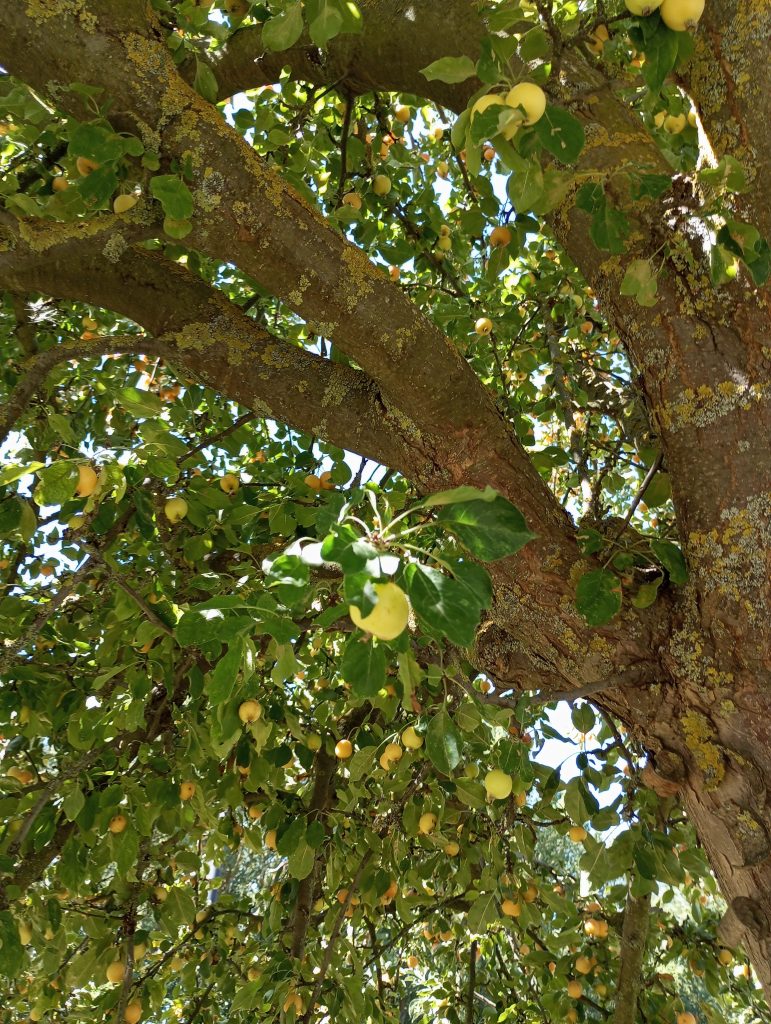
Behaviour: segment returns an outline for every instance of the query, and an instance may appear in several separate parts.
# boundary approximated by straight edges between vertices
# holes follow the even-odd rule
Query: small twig
[[[350,129],[351,118],[354,102],[349,92],[345,100],[345,107],[342,126],[340,144],[340,155],[341,163],[339,179],[335,202],[335,208],[339,207],[342,203],[347,177],[347,154],[348,140]]]
[[[614,543],[617,542],[627,528],[648,487],[662,464],[663,460],[663,452],[660,452],[646,474],[629,508],[621,526],[615,536],[611,538]],[[613,556],[612,552],[605,564],[606,567]]]
[[[87,544],[82,544],[83,548],[92,558],[106,569],[110,579],[134,601],[149,621],[156,625],[167,635],[173,637],[175,632],[134,589],[125,580],[118,571],[105,557],[99,549]]]
[[[258,418],[258,414],[253,412],[244,413],[226,428],[208,437],[183,454],[179,456],[176,462],[179,467],[190,458],[202,450],[213,445],[234,432],[243,425]]]

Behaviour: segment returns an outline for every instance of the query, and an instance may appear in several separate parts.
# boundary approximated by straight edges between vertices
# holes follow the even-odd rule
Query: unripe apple
[[[522,82],[512,88],[506,96],[506,106],[524,109],[523,125],[534,125],[544,114],[546,107],[546,96],[542,88],[532,83]]]
[[[222,490],[228,494],[233,494],[238,491],[240,484],[238,477],[234,474],[230,473],[225,473],[220,479],[219,483]]]
[[[400,104],[395,107],[394,112],[394,116],[399,123],[405,124],[411,119],[411,109],[409,106]]]
[[[475,331],[477,335],[484,336],[489,335],[493,329],[493,323],[488,317],[482,317],[477,320],[475,324]]]
[[[392,183],[389,177],[383,174],[379,174],[374,177],[372,184],[373,192],[378,196],[382,197],[388,195],[392,188]]]
[[[153,890],[153,894],[156,900],[160,903],[164,903],[168,898],[168,891],[165,887],[161,886],[156,886]]]
[[[179,790],[180,800],[185,801],[190,799],[195,795],[196,789],[196,784],[192,781],[183,781],[180,785]]]
[[[53,178],[52,183],[52,189],[56,192],[62,192],[69,188],[69,182],[66,176],[60,175]]]
[[[659,9],[662,20],[672,31],[686,31],[693,30],[697,25],[705,8],[705,0],[664,0]]]
[[[124,814],[117,814],[110,819],[108,826],[109,831],[114,834],[119,834],[123,832],[127,826],[128,820]]]
[[[33,931],[30,925],[25,922],[19,922],[18,927],[19,940],[22,946],[28,945],[31,941],[33,936]]]
[[[87,464],[80,464],[78,467],[78,481],[76,486],[75,493],[78,497],[87,497],[91,495],[95,489],[97,484],[98,478],[97,474],[91,466]]]
[[[254,699],[247,699],[240,704],[238,711],[238,715],[242,723],[249,724],[258,721],[262,714],[262,707],[258,701]]]
[[[377,583],[373,585],[377,599],[371,612],[364,617],[357,606],[349,605],[349,615],[355,625],[382,640],[392,640],[399,636],[407,626],[409,618],[409,603],[405,593],[396,583]]]
[[[352,756],[353,750],[352,743],[347,739],[341,739],[336,744],[334,750],[336,757],[341,760],[345,760]]]
[[[131,194],[121,194],[114,199],[113,206],[113,210],[116,215],[119,215],[129,211],[131,209],[138,203],[138,196]]]
[[[448,236],[440,236],[437,241],[437,248],[443,252],[447,252],[452,250],[452,239]]]
[[[719,951],[718,955],[718,959],[721,965],[726,966],[730,965],[733,960],[733,955],[731,951],[724,948]]]
[[[389,762],[394,764],[399,762],[403,755],[403,751],[401,747],[398,743],[392,742],[386,745],[386,747],[383,753],[383,757]]]
[[[444,853],[451,857],[457,856],[460,850],[459,844],[455,841],[449,841],[444,848]]]
[[[421,815],[418,825],[419,832],[424,835],[430,834],[435,828],[437,824],[437,816],[430,812],[426,812]]]
[[[248,809],[248,815],[251,820],[258,821],[262,818],[264,812],[261,806],[257,804],[251,804]]]
[[[170,499],[165,503],[164,510],[167,519],[172,523],[177,523],[186,517],[188,510],[188,505],[185,499],[181,497],[175,497]]]
[[[439,161],[436,166],[436,172],[438,176],[444,179],[448,178],[449,172],[449,164],[445,161]]]
[[[492,106],[498,106],[503,107],[505,104],[505,97],[499,93],[488,93],[475,102],[471,109],[471,120],[476,115],[484,112]]]
[[[407,749],[416,750],[423,746],[423,738],[418,734],[413,726],[409,726],[401,733],[401,738],[402,742]]]
[[[350,192],[343,196],[342,204],[350,207],[355,210],[360,210],[362,206],[362,197],[356,192]]]
[[[322,747],[322,739],[320,735],[313,733],[307,736],[305,740],[305,744],[309,750],[316,752]]]

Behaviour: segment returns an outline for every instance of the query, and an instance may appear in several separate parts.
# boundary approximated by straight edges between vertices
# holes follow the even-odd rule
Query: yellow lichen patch
[[[192,349],[196,351],[202,351],[211,344],[212,338],[212,333],[211,326],[205,323],[199,322],[192,322],[184,326],[183,330],[174,335],[174,340],[180,349]]]
[[[341,283],[345,307],[349,312],[353,312],[362,300],[374,291],[373,279],[379,277],[379,273],[363,251],[352,245],[346,245],[342,251],[342,258],[345,269],[345,277]]]
[[[708,585],[710,590],[744,606],[751,621],[764,621],[768,611],[758,603],[757,596],[763,592],[767,584],[766,552],[771,542],[771,493],[752,496],[743,508],[728,508],[721,511],[721,526],[706,532],[691,531],[688,538],[689,561],[695,571]],[[749,603],[744,599],[749,595],[753,595]]]
[[[118,233],[109,238],[102,249],[102,253],[107,260],[112,263],[119,263],[125,252],[129,247],[128,243],[122,234]]]
[[[26,13],[29,18],[38,23],[42,23],[47,20],[69,15],[76,19],[80,25],[85,31],[94,32],[97,26],[97,20],[94,14],[88,10],[86,0],[27,0]]]
[[[728,415],[738,409],[749,410],[753,403],[767,399],[769,388],[767,383],[742,384],[732,381],[723,381],[714,388],[702,384],[698,389],[685,388],[677,400],[665,403],[658,411],[659,420],[664,427],[674,432],[687,426],[705,427]]]
[[[682,729],[688,748],[691,752],[697,765],[704,776],[706,784],[708,789],[716,789],[725,776],[725,768],[722,751],[720,747],[717,735],[706,717],[700,713],[693,711],[688,711],[680,720]]]
[[[334,405],[338,406],[342,404],[348,392],[347,375],[342,367],[333,365],[332,372],[328,383],[324,391],[321,402],[322,407]]]

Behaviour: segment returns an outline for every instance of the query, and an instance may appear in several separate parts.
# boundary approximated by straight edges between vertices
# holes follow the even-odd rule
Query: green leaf
[[[352,692],[356,697],[373,697],[385,686],[386,674],[386,661],[384,648],[371,642],[363,642],[358,639],[352,639],[347,646],[340,665],[340,671],[343,679],[351,685]]]
[[[446,710],[442,709],[429,722],[425,737],[426,753],[436,769],[444,775],[450,775],[460,762],[462,754],[462,737]]]
[[[603,196],[603,201],[595,211],[590,228],[590,236],[598,248],[616,254],[622,253],[625,249],[625,240],[629,233],[629,221],[625,214],[615,208]]]
[[[156,175],[149,179],[150,193],[160,202],[166,216],[174,220],[186,220],[192,215],[194,207],[193,197],[184,181],[178,175]]]
[[[583,127],[577,118],[562,108],[548,105],[544,114],[534,127],[535,132],[542,145],[553,155],[563,163],[567,164],[575,162],[584,147],[585,141],[585,135]]]
[[[527,62],[541,58],[547,55],[551,48],[550,39],[546,32],[540,27],[535,27],[526,33],[522,38],[519,45],[519,52],[522,59]]]
[[[655,556],[667,571],[671,580],[675,584],[683,584],[687,582],[688,576],[687,566],[681,550],[678,546],[670,542],[661,540],[653,540],[650,545]]]
[[[636,259],[631,262],[627,269],[620,287],[620,294],[635,297],[639,305],[647,307],[655,305],[657,300],[657,278],[654,273],[652,266],[648,260]]]
[[[649,508],[657,508],[670,499],[672,494],[671,481],[668,473],[659,471],[655,475],[653,479],[648,486],[645,492],[643,500]]]
[[[340,33],[343,27],[343,16],[340,10],[325,0],[322,0],[320,11],[309,25],[309,34],[314,44],[323,48],[329,41]]]
[[[442,57],[421,70],[424,77],[429,81],[437,80],[450,84],[460,83],[476,75],[476,65],[467,55],[457,57]]]
[[[193,84],[195,91],[210,103],[216,103],[218,94],[218,84],[214,73],[209,64],[196,57],[196,72]]]
[[[527,529],[526,521],[519,510],[502,496],[497,496],[492,500],[475,500],[460,502],[444,507],[437,516],[440,522],[455,534],[470,552],[484,561],[493,561],[516,553],[536,535]]]
[[[522,157],[514,151],[513,156],[502,156],[507,165],[511,167],[513,172],[508,178],[507,187],[507,193],[517,212],[530,210],[542,195],[544,182],[543,173],[540,163],[535,157],[528,159]]]
[[[67,792],[62,801],[62,808],[66,817],[70,821],[74,821],[80,813],[85,805],[85,798],[83,793],[79,786],[76,785]]]
[[[287,865],[291,877],[301,880],[309,876],[313,869],[315,861],[315,850],[303,839],[299,843],[297,847],[288,858]]]
[[[230,1004],[230,1012],[236,1012],[246,1010],[252,1010],[258,1007],[263,999],[263,994],[262,990],[263,984],[262,978],[244,983],[239,982],[239,986]]]
[[[574,727],[581,733],[585,734],[590,732],[594,727],[596,720],[595,713],[589,704],[584,703],[573,708],[571,714],[571,720]]]
[[[133,415],[140,418],[149,418],[159,416],[163,408],[163,404],[158,396],[152,393],[128,386],[119,390],[115,397],[117,402],[124,408]]]
[[[420,622],[431,631],[445,636],[453,643],[467,648],[473,643],[482,608],[476,596],[469,588],[436,569],[421,564],[413,563],[406,568],[405,579],[408,594],[414,610]]]
[[[179,240],[188,236],[192,230],[193,225],[190,220],[182,219],[177,219],[167,216],[163,220],[163,230],[165,234],[172,238]]]
[[[4,467],[0,468],[0,487],[3,487],[25,476],[36,472],[44,466],[44,463],[38,462],[32,462],[26,465],[18,465],[10,464]]]
[[[660,21],[655,32],[646,39],[644,48],[645,56],[645,61],[642,68],[642,73],[648,87],[654,92],[658,93],[667,77],[674,67],[678,57],[678,34],[669,29]]]
[[[488,485],[484,490],[469,486],[461,486],[453,489],[435,493],[422,501],[421,506],[429,507],[442,506],[474,500],[479,500],[492,503],[498,496],[498,492]]]
[[[279,833],[276,846],[277,852],[285,856],[289,856],[297,851],[300,845],[305,843],[304,837],[305,831],[305,821],[303,817],[295,817],[286,829]]]
[[[35,501],[42,506],[49,506],[62,505],[73,497],[78,479],[78,469],[76,464],[69,460],[59,460],[46,467],[38,472],[38,483],[35,489]]]
[[[641,584],[636,592],[631,599],[632,605],[638,609],[643,609],[652,605],[657,598],[659,586],[663,580],[663,576],[658,576],[653,582]]]
[[[576,606],[591,627],[607,624],[618,612],[622,604],[622,597],[620,581],[616,575],[604,568],[585,573],[578,582],[576,590]]]
[[[470,934],[482,934],[491,926],[500,920],[496,899],[494,893],[481,893],[472,904],[468,912],[466,920],[466,928]]]
[[[0,911],[0,973],[9,978],[14,978],[19,972],[24,962],[24,950],[20,940],[16,921],[9,911]]]
[[[705,183],[715,187],[722,186],[729,191],[739,193],[745,190],[747,186],[746,174],[742,165],[733,156],[725,155],[714,168],[706,167],[698,172],[698,178]]]
[[[280,14],[266,21],[262,27],[261,41],[270,51],[283,51],[294,45],[300,37],[303,31],[302,2],[292,3]]]
[[[236,684],[244,653],[244,643],[239,640],[232,640],[225,655],[219,659],[213,671],[209,674],[206,686],[206,692],[212,704],[217,705],[224,703],[231,697]]]
[[[69,145],[69,153],[73,156],[81,156],[100,164],[111,163],[120,159],[124,152],[124,139],[109,129],[94,123],[79,124],[70,132]]]

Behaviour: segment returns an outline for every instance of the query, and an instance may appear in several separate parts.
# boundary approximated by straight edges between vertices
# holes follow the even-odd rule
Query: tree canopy
[[[0,1021],[298,1022],[715,1024],[769,1020],[771,910],[769,516],[768,167],[768,7],[757,0],[532,0],[222,0],[7,0],[0,46],[0,393],[0,979]]]

